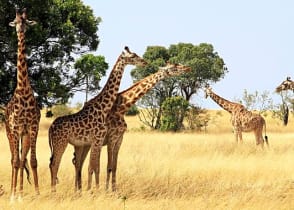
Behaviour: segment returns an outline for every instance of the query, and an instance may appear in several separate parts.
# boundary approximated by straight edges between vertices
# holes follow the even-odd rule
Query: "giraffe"
[[[263,135],[262,137],[263,127],[265,130],[265,142],[269,147],[268,138],[266,135],[266,123],[263,117],[259,114],[254,113],[246,109],[243,105],[229,101],[219,96],[213,92],[211,87],[207,86],[206,85],[205,92],[205,98],[209,97],[225,110],[229,112],[231,115],[231,122],[234,128],[236,142],[238,142],[238,137],[241,143],[243,142],[242,136],[242,132],[248,132],[253,131],[255,135],[256,143],[258,146],[260,143],[263,149],[264,142]]]
[[[282,96],[282,91],[285,91],[290,90],[294,91],[294,81],[291,80],[291,77],[288,76],[285,81],[284,81],[277,87],[276,88],[276,92],[279,93],[280,93],[282,100],[282,106],[283,118],[283,122],[285,126],[288,124],[289,110],[289,109],[285,100],[284,99],[283,94]]]
[[[25,34],[27,25],[33,25],[37,23],[27,19],[26,8],[21,12],[17,9],[15,20],[8,25],[16,28],[18,41],[17,62],[17,84],[13,96],[6,106],[5,113],[5,123],[7,138],[8,138],[11,152],[12,177],[11,184],[11,200],[15,199],[16,193],[18,171],[20,168],[20,185],[19,190],[21,199],[23,192],[23,170],[28,168],[26,167],[27,161],[26,156],[31,148],[30,164],[32,169],[36,194],[39,194],[36,153],[36,144],[39,126],[40,116],[40,110],[36,101],[28,76],[28,72],[25,51]],[[19,145],[21,140],[21,146]]]
[[[147,64],[144,60],[135,53],[131,52],[127,46],[118,58],[102,91],[92,99],[77,113],[56,118],[49,129],[49,143],[52,155],[50,159],[51,187],[52,192],[56,192],[56,182],[58,169],[60,164],[61,158],[69,142],[76,147],[80,145],[86,144],[89,149],[91,148],[88,172],[88,191],[91,187],[92,179],[92,174],[95,173],[96,188],[99,187],[100,154],[103,141],[107,131],[106,124],[106,118],[112,107],[114,102],[116,99],[120,83],[124,69],[128,64],[135,65],[139,65],[143,66]]]
[[[276,88],[276,92],[279,93],[282,91],[289,90],[290,90],[294,91],[294,81],[292,81],[290,77],[287,77],[285,81],[284,81]]]
[[[123,139],[123,136],[127,128],[127,125],[124,118],[124,115],[131,106],[133,105],[145,94],[161,80],[165,78],[178,75],[190,71],[191,69],[190,67],[179,64],[172,64],[168,63],[165,67],[160,67],[156,73],[150,75],[134,84],[129,88],[119,93],[115,102],[107,118],[107,128],[108,128],[106,136],[104,140],[103,145],[107,145],[108,159],[107,168],[107,172],[106,189],[108,189],[110,177],[112,172],[112,190],[115,191],[116,189],[116,174],[118,153]],[[76,168],[76,189],[81,190],[81,176],[78,176],[77,174],[81,174],[82,168],[83,163],[89,150],[89,146],[83,145],[84,146],[75,147],[75,150],[73,162]]]

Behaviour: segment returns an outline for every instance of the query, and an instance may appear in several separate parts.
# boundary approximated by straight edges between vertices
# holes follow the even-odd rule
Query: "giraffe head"
[[[290,77],[287,77],[285,81],[284,81],[276,88],[276,92],[278,92],[278,93],[284,90],[293,90],[294,92],[294,83],[291,79]]]
[[[123,51],[121,57],[122,55],[122,59],[126,62],[124,63],[131,65],[143,66],[147,65],[147,62],[142,58],[135,53],[130,51],[128,47],[127,46],[123,49],[125,49],[125,51]]]
[[[22,11],[22,15],[19,10],[18,8],[16,11],[16,16],[14,20],[15,21],[13,21],[8,24],[12,27],[14,27],[16,28],[16,32],[19,33],[25,33],[26,31],[26,27],[29,25],[33,25],[37,23],[34,21],[32,21],[27,19],[26,9],[23,9]]]
[[[208,98],[212,93],[212,89],[207,83],[205,86],[205,98]]]
[[[191,68],[188,66],[183,65],[181,64],[177,64],[167,63],[167,65],[163,67],[159,67],[159,70],[164,72],[167,76],[174,76],[179,75],[183,73],[191,71]]]

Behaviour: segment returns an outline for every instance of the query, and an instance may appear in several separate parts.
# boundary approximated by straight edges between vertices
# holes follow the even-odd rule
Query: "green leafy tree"
[[[149,46],[143,56],[148,61],[149,65],[145,67],[138,67],[132,70],[131,73],[132,78],[136,81],[141,79],[157,71],[159,66],[164,66],[167,61],[174,63],[179,63],[190,66],[192,70],[189,72],[176,77],[168,78],[159,82],[155,87],[146,94],[138,104],[143,107],[148,107],[147,111],[141,112],[141,121],[152,128],[157,129],[161,128],[160,121],[162,110],[162,104],[165,99],[176,95],[180,95],[185,98],[185,100],[190,101],[193,95],[197,93],[197,91],[207,83],[216,82],[223,78],[228,71],[223,60],[214,49],[211,44],[203,43],[196,45],[189,43],[181,43],[172,45],[167,48],[160,46]]]
[[[189,102],[184,99],[184,98],[180,96],[175,96],[177,97],[172,97],[168,98],[163,102],[162,107],[162,112],[161,125],[160,129],[164,131],[176,131],[174,132],[181,130],[183,126],[182,122],[187,110],[189,106]]]
[[[33,88],[37,95],[37,100],[41,106],[50,106],[56,103],[66,103],[73,94],[72,89],[74,84],[71,80],[71,70],[74,62],[74,58],[77,57],[83,53],[97,49],[99,43],[99,39],[97,34],[98,26],[101,21],[100,17],[95,17],[91,8],[83,4],[82,0],[44,0],[40,1],[36,0],[29,0],[25,1],[15,0],[0,0],[0,10],[1,14],[0,19],[0,81],[1,85],[0,98],[0,105],[5,105],[11,97],[16,85],[16,61],[17,41],[15,28],[9,27],[8,23],[15,19],[15,7],[21,8],[27,8],[28,18],[37,22],[37,24],[27,29],[26,36],[26,50],[30,81]]]
[[[99,82],[104,75],[105,77],[106,71],[108,68],[108,63],[105,62],[105,60],[104,56],[95,56],[92,54],[88,54],[84,55],[75,62],[74,66],[75,70],[76,70],[72,79],[75,85],[73,86],[79,86],[74,90],[77,91],[85,91],[86,93],[86,101],[88,101],[88,94],[91,93],[97,93],[98,90],[100,90]]]

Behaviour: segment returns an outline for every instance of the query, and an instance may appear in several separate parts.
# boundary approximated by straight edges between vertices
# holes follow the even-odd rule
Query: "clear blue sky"
[[[273,92],[276,86],[288,76],[293,76],[294,62],[294,0],[248,0],[244,1],[228,0],[183,0],[179,1],[163,0],[153,0],[139,1],[129,0],[119,1],[109,0],[105,1],[89,0],[84,0],[84,3],[92,8],[95,15],[102,18],[102,22],[99,26],[98,34],[100,38],[100,44],[95,54],[104,55],[110,67],[108,73],[125,45],[129,46],[131,50],[141,55],[145,52],[147,46],[156,45],[168,47],[179,42],[190,43],[197,45],[204,42],[212,44],[217,52],[224,60],[229,70],[224,79],[212,86],[216,93],[230,100],[241,98],[245,89],[251,92],[256,90],[260,92],[267,91]],[[219,108],[209,99],[205,100],[202,90],[194,100],[198,104],[207,108]],[[122,81],[120,91],[132,85],[129,67],[125,71]],[[84,96],[80,94],[73,99],[72,103],[84,100]],[[107,78],[108,74],[100,84],[103,86]],[[273,93],[273,97],[278,96]]]

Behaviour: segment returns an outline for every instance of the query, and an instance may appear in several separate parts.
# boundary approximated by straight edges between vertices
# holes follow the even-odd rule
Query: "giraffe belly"
[[[70,138],[69,143],[75,146],[80,146],[91,145],[92,141],[92,138],[91,138],[87,136],[83,136],[81,137],[74,137]]]

